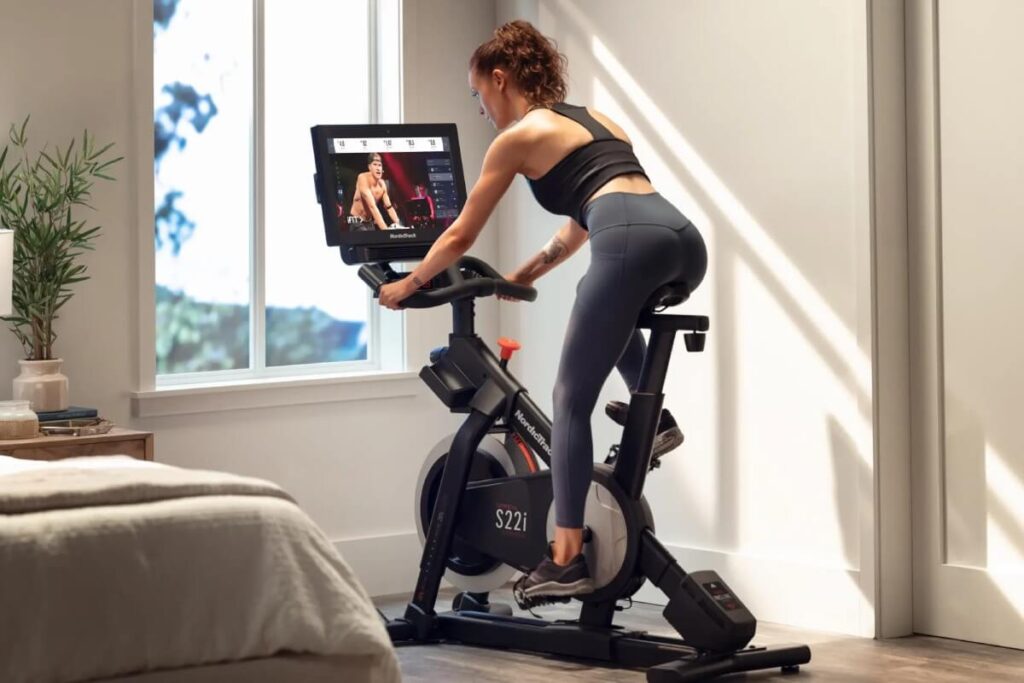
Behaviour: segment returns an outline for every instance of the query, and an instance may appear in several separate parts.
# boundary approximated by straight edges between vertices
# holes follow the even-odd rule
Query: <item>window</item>
[[[321,214],[315,199],[310,127],[316,124],[397,120],[400,85],[398,0],[154,0],[154,32],[156,356],[157,386],[351,370],[398,369],[402,356],[401,316],[379,310],[353,268],[342,265],[338,252],[324,245]]]

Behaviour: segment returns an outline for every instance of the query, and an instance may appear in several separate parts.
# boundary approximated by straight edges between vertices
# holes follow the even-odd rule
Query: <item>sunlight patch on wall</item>
[[[799,269],[702,158],[623,66],[608,47],[595,34],[592,39],[592,54],[621,88],[632,95],[634,105],[640,110],[646,112],[648,122],[662,137],[662,148],[670,150],[730,223],[735,232],[777,277],[793,300],[797,302],[825,339],[830,340],[858,390],[865,396],[871,396],[871,368],[869,359],[860,347],[854,332],[847,326]]]

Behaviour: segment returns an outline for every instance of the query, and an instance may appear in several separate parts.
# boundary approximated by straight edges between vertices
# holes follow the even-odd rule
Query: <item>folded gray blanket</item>
[[[178,498],[218,495],[271,496],[295,502],[288,494],[272,483],[259,479],[212,471],[183,469],[149,463],[144,467],[130,466],[99,469],[86,467],[75,467],[73,461],[56,461],[48,467],[0,474],[0,514],[10,515],[71,508],[133,504]],[[126,464],[131,460],[125,456]]]

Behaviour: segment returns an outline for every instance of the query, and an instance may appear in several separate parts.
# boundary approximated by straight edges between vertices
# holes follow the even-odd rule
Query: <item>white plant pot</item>
[[[68,409],[69,403],[69,387],[68,378],[61,373],[62,359],[50,360],[18,360],[22,373],[13,379],[13,399],[18,400],[27,400],[35,412],[48,412]]]

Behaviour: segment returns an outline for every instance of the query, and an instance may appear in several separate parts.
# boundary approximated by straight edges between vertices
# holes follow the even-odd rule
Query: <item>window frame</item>
[[[380,310],[368,292],[368,360],[267,367],[265,361],[265,219],[262,198],[265,179],[263,164],[264,0],[253,0],[253,110],[250,208],[252,212],[249,240],[250,282],[250,367],[244,369],[156,375],[155,248],[152,237],[154,201],[152,127],[154,116],[153,87],[153,0],[133,0],[134,47],[133,91],[136,97],[133,122],[138,170],[136,175],[138,279],[136,310],[139,327],[137,391],[131,392],[136,416],[196,412],[178,400],[181,396],[197,400],[204,410],[286,403],[254,396],[242,401],[221,399],[244,392],[289,394],[281,389],[312,387],[310,396],[322,394],[324,384],[356,385],[378,379],[387,380],[374,395],[413,395],[414,385],[404,381],[417,376],[406,370],[406,334],[404,313]],[[400,122],[402,107],[402,0],[367,0],[369,39],[370,122]],[[381,75],[386,73],[393,87],[385,88]],[[368,397],[365,388],[354,392],[359,397]]]

